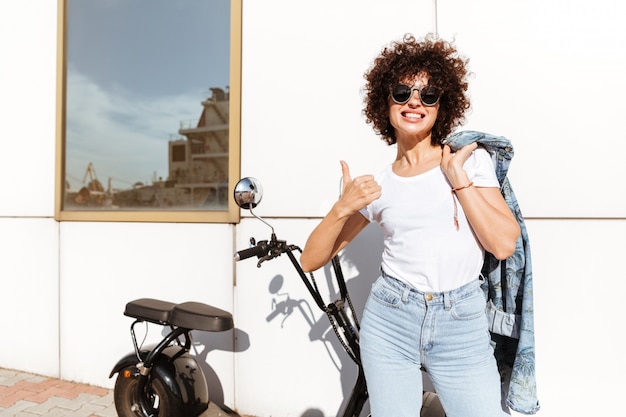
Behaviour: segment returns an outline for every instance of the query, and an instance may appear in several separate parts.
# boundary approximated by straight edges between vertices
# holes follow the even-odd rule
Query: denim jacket
[[[534,414],[540,409],[536,390],[535,369],[534,314],[533,303],[532,270],[530,249],[526,226],[516,198],[507,177],[508,168],[513,155],[513,148],[510,141],[505,138],[474,131],[463,131],[451,135],[443,141],[454,151],[470,143],[477,142],[489,152],[493,159],[502,195],[516,218],[521,230],[520,236],[517,240],[514,254],[505,260],[500,261],[486,251],[482,272],[485,279],[483,287],[487,297],[487,311],[494,350],[506,395],[506,403],[512,409],[523,414]]]

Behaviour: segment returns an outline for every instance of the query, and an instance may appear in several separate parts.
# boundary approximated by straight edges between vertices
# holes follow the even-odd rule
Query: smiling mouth
[[[404,115],[403,116],[409,119],[422,119],[426,116],[423,114],[416,113],[410,112],[406,112],[402,114]]]

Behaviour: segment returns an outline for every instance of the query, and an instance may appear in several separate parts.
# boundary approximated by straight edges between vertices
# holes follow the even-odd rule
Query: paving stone
[[[108,406],[110,406],[114,404],[114,400],[113,391],[111,390],[106,390],[106,394],[102,396],[97,396],[91,403],[99,405]]]
[[[94,416],[101,417],[118,417],[118,416],[117,412],[113,403],[102,410],[98,411],[94,413]]]
[[[35,405],[31,407],[26,410],[30,413],[36,414],[40,416],[45,416],[47,417],[50,410],[58,406],[63,402],[67,400],[59,397],[51,397],[43,402]]]
[[[12,417],[17,416],[17,414],[36,404],[26,401],[18,401],[10,407],[6,407],[3,411],[0,411],[0,417]]]
[[[95,413],[104,409],[104,407],[88,403],[82,406],[78,409],[71,413],[67,414],[67,417],[89,417],[95,414]]]
[[[60,408],[54,408],[50,410],[49,411],[49,412],[45,414],[45,417],[67,417],[68,415],[68,410]],[[31,417],[35,416],[37,417],[41,417],[40,415],[29,413],[24,412],[23,414],[17,414],[13,417]]]
[[[115,410],[112,390],[85,384],[81,384],[17,371],[0,368],[0,417],[118,417]]]
[[[31,413],[27,411],[21,411],[14,415],[16,417],[41,417],[41,415]],[[46,417],[48,417],[47,415]]]

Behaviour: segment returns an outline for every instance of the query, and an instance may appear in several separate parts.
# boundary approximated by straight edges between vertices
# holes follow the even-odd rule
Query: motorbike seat
[[[158,324],[164,325],[169,323],[169,316],[172,308],[177,304],[161,300],[148,298],[142,298],[127,303],[125,308],[124,315],[135,318],[140,320],[147,321]]]
[[[176,304],[172,309],[169,316],[169,323],[172,325],[185,328],[212,332],[216,332],[229,330],[234,327],[232,314],[213,306],[197,302],[187,302]]]

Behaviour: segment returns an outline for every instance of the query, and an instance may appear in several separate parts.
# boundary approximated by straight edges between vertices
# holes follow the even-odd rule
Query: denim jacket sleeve
[[[482,274],[486,279],[483,288],[488,299],[486,311],[489,320],[494,351],[506,393],[506,403],[512,409],[523,414],[535,414],[539,409],[536,386],[535,365],[534,317],[531,254],[526,226],[515,195],[507,177],[508,168],[514,153],[511,142],[506,138],[475,131],[462,131],[454,134],[443,141],[455,151],[468,144],[476,142],[487,150],[493,159],[502,195],[515,217],[521,229],[514,254],[505,260],[500,261],[486,251]]]

